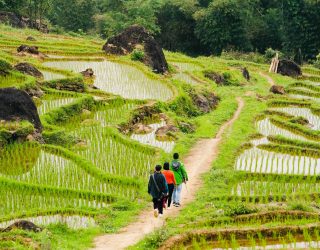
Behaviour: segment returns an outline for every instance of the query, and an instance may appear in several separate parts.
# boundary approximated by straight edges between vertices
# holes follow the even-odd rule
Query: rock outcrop
[[[94,75],[94,70],[93,72],[92,68],[89,68],[84,71],[80,72],[84,77],[93,77]]]
[[[224,85],[225,81],[224,76],[220,74],[212,71],[209,71],[205,72],[204,76],[209,79],[213,81],[217,84],[220,85]]]
[[[242,67],[242,74],[244,78],[248,81],[250,81],[250,75],[248,70],[245,66],[243,69]]]
[[[0,120],[12,121],[27,120],[34,125],[34,126],[40,133],[42,129],[42,125],[38,114],[37,109],[31,97],[24,91],[19,90],[14,88],[2,88],[0,91]]]
[[[179,129],[173,125],[172,124],[168,124],[168,125],[158,128],[155,133],[156,135],[156,139],[160,141],[164,141],[177,139],[176,138],[175,133],[179,132]]]
[[[27,230],[28,231],[39,232],[43,229],[33,223],[29,221],[23,220],[21,220],[14,223],[8,227],[1,231],[6,232],[8,232],[15,229]]]
[[[194,94],[192,93],[191,95],[193,103],[195,104],[200,111],[204,113],[208,113],[218,104],[219,100],[219,98],[212,93],[198,93]]]
[[[287,76],[293,77],[297,77],[302,75],[302,71],[300,66],[294,62],[290,60],[280,60],[278,65],[277,72],[278,73]]]
[[[25,63],[20,63],[14,66],[14,69],[24,74],[29,74],[27,75],[33,76],[38,78],[42,78],[43,76],[43,75],[36,67],[31,64],[24,62]]]
[[[133,133],[138,134],[146,134],[151,133],[153,129],[149,126],[141,123],[136,123],[138,124],[133,125],[133,129],[132,127]]]
[[[48,26],[39,20],[34,21],[29,18],[10,12],[0,11],[0,23],[10,24],[11,26],[19,28],[29,28],[36,29],[44,33],[49,33],[49,31]]]
[[[36,39],[34,37],[30,36],[29,36],[25,39],[28,41],[36,41]]]
[[[284,95],[285,94],[285,90],[283,86],[278,85],[274,85],[270,88],[270,92],[275,93],[273,94],[277,94]]]
[[[17,52],[19,53],[23,52],[36,55],[40,55],[38,54],[40,53],[37,46],[36,46],[21,45],[17,48]]]
[[[154,38],[144,27],[138,25],[134,25],[129,27],[119,34],[115,36],[108,39],[106,43],[103,47],[103,50],[108,54],[125,55],[131,53],[134,49],[139,48],[143,48],[144,54],[143,62],[147,65],[153,68],[154,71],[158,73],[164,73],[168,71],[168,65],[161,47]]]

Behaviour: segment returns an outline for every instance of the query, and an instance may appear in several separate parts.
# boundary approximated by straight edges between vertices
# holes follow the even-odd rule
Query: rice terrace
[[[320,2],[315,0],[252,1],[228,0],[131,0],[123,1],[101,0],[88,1],[84,0],[0,0],[0,249],[78,249],[178,249],[320,249]],[[166,191],[160,191],[157,175],[164,179]],[[173,174],[174,183],[169,183],[168,172]],[[182,175],[177,179],[176,172],[183,169]],[[161,197],[155,198],[154,191],[161,193]],[[170,190],[171,185],[173,194],[172,206]]]

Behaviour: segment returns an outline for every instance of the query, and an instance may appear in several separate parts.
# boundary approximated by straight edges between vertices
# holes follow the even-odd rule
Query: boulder
[[[24,62],[25,63],[20,63],[14,66],[14,69],[24,74],[25,74],[39,78],[42,78],[43,76],[43,75],[37,68],[32,65],[28,63]]]
[[[146,134],[151,133],[153,129],[149,126],[141,123],[138,123],[134,125],[132,129],[133,133],[138,134]]]
[[[172,124],[168,124],[168,125],[161,127],[156,130],[156,136],[157,140],[163,141],[176,139],[175,133],[179,131],[179,129],[173,125]]]
[[[94,75],[94,71],[90,68],[86,69],[85,71],[79,72],[85,77],[93,77]]]
[[[27,17],[22,16],[12,12],[0,11],[0,23],[10,24],[11,26],[19,28],[29,28],[36,29],[44,33],[49,33],[49,30],[47,25],[42,22],[38,19],[34,21]]]
[[[8,227],[3,230],[3,232],[8,232],[15,229],[27,230],[28,231],[39,232],[43,231],[41,230],[43,229],[33,223],[29,221],[23,220],[21,220],[14,223]]]
[[[17,52],[19,53],[23,52],[36,55],[39,55],[39,51],[37,46],[36,46],[21,45],[17,48]]]
[[[132,25],[119,34],[115,36],[108,39],[106,43],[103,47],[103,50],[108,54],[125,55],[131,53],[134,49],[138,48],[143,48],[144,53],[144,57],[143,62],[147,65],[151,67],[155,72],[160,73],[164,73],[168,71],[168,65],[161,47],[151,34],[143,27],[138,25]]]
[[[196,128],[193,124],[186,122],[182,122],[182,121],[178,123],[179,125],[179,129],[184,133],[194,133]]]
[[[201,112],[205,113],[209,113],[218,103],[219,102],[219,98],[212,93],[196,93],[198,94],[193,94],[192,97],[193,103],[199,108]]]
[[[34,37],[30,36],[29,36],[25,39],[28,41],[36,41],[36,39]]]
[[[205,77],[213,81],[217,84],[220,85],[224,85],[225,81],[225,80],[223,76],[224,75],[221,75],[215,72],[209,71],[207,72],[205,72]]]
[[[302,71],[300,66],[293,61],[289,60],[280,60],[279,63],[277,71],[277,73],[287,76],[293,77],[297,77],[302,75]]]
[[[250,76],[249,72],[245,66],[243,69],[242,67],[242,74],[244,78],[248,81],[250,81]]]
[[[21,120],[27,120],[34,125],[34,126],[40,133],[42,129],[42,125],[38,114],[37,109],[32,99],[25,91],[19,90],[15,88],[2,88],[0,91],[0,120],[12,121]]]
[[[283,86],[278,85],[274,85],[270,88],[270,92],[275,93],[273,94],[277,94],[284,95],[285,94],[285,90]]]

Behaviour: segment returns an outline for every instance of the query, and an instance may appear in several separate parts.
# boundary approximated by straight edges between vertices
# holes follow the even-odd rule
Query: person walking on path
[[[163,200],[167,194],[168,192],[168,186],[165,177],[161,172],[161,165],[156,165],[154,174],[150,175],[148,186],[148,192],[152,197],[154,199],[152,199],[154,207],[154,217],[158,217],[159,214],[161,218],[163,214]]]
[[[181,206],[180,205],[180,199],[182,187],[182,184],[187,182],[188,180],[188,176],[184,165],[179,159],[179,155],[178,153],[174,153],[173,156],[173,160],[171,163],[170,168],[173,172],[175,177],[176,183],[176,185],[173,192],[173,205],[177,207]]]
[[[168,186],[168,190],[169,192],[167,197],[165,198],[164,203],[166,206],[167,204],[167,209],[170,209],[170,205],[171,205],[173,191],[176,184],[176,182],[174,174],[170,169],[170,166],[169,162],[165,162],[163,167],[164,169],[162,172],[166,179]]]

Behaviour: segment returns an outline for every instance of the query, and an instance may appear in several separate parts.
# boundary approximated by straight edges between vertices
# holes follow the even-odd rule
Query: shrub
[[[311,211],[310,207],[309,207],[306,205],[302,203],[298,202],[297,203],[293,203],[289,205],[289,207],[291,210],[295,210],[309,212]]]
[[[223,75],[224,81],[224,85],[227,86],[239,86],[240,84],[235,78],[234,80],[231,74],[232,73],[226,72],[225,72],[221,75]]]
[[[250,214],[255,212],[258,210],[249,208],[247,206],[242,203],[230,203],[225,210],[225,215],[229,216],[233,216],[246,214]]]
[[[248,53],[244,53],[236,51],[223,51],[221,55],[222,58],[229,60],[234,60],[247,61],[257,63],[265,63],[266,61],[265,57],[262,55],[258,53],[252,52]]]
[[[143,61],[144,57],[144,52],[141,50],[135,49],[131,54],[131,60],[136,61]]]
[[[274,58],[278,52],[279,58],[282,57],[282,53],[280,51],[272,49],[273,48],[268,48],[265,52],[264,56],[267,60],[267,61],[271,62],[272,58]]]
[[[7,72],[12,69],[12,67],[7,61],[0,59],[0,73],[1,71],[3,72]]]

